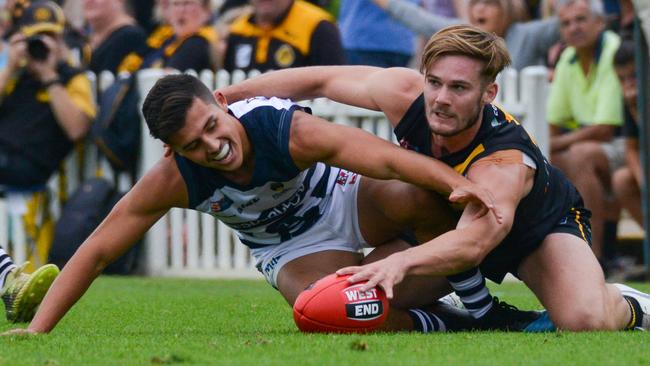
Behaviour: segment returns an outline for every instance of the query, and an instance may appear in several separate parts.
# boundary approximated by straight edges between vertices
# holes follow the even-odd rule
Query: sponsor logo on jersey
[[[383,314],[383,306],[376,288],[373,288],[367,291],[359,291],[360,285],[354,285],[347,288],[342,291],[344,298],[347,318],[355,320],[366,321],[378,318]]]
[[[259,202],[260,198],[258,197],[256,197],[246,202],[238,207],[237,210],[240,213],[242,213],[244,209],[250,206],[255,204],[255,203]]]
[[[275,267],[279,260],[280,256],[278,256],[271,258],[268,263],[264,266],[264,273],[267,275],[265,276],[270,276]]]
[[[492,119],[491,124],[492,127],[496,127],[501,125],[502,123],[503,122],[499,121],[496,117]]]
[[[210,202],[210,209],[212,213],[215,213],[220,212],[229,208],[233,203],[233,202],[229,197],[225,196],[219,200]]]
[[[244,230],[263,225],[267,225],[284,216],[287,212],[292,211],[302,204],[306,193],[306,188],[304,184],[301,184],[296,191],[291,197],[279,204],[261,213],[258,219],[240,223],[234,223],[229,226],[236,230]]]

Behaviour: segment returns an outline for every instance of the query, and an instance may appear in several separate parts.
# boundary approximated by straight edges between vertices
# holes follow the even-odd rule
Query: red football
[[[388,301],[383,290],[377,287],[363,292],[359,291],[359,287],[364,283],[351,284],[346,281],[349,275],[343,276],[332,274],[319,280],[301,293],[296,300],[293,307],[294,320],[300,330],[304,332],[364,333],[379,328],[385,321],[388,315],[389,305]]]

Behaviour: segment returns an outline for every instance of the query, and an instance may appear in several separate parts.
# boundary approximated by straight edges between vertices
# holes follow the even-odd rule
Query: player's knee
[[[611,317],[605,306],[592,303],[585,303],[580,305],[571,304],[571,309],[560,310],[561,314],[551,314],[551,318],[558,329],[572,331],[588,331],[613,330],[617,327],[613,322]]]

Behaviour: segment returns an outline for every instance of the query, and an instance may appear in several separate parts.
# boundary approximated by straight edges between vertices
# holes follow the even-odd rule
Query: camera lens
[[[49,50],[46,44],[41,38],[37,36],[38,37],[32,37],[27,40],[27,49],[28,53],[32,59],[40,61],[46,60],[48,56]]]

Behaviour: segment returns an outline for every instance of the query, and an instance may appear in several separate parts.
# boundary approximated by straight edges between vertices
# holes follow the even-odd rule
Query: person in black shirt
[[[230,27],[223,69],[230,71],[237,69],[247,71],[255,69],[263,72],[269,70],[312,65],[339,65],[345,63],[344,55],[338,28],[330,14],[314,5],[298,0],[253,1],[253,13],[243,15],[234,21]]]
[[[624,40],[614,57],[614,67],[620,82],[623,93],[625,114],[623,132],[625,139],[625,148],[626,164],[615,172],[612,179],[613,190],[621,206],[625,208],[639,225],[643,226],[643,218],[641,206],[641,189],[643,178],[640,159],[639,144],[639,112],[637,102],[637,88],[634,41]]]
[[[204,69],[215,70],[216,64],[215,45],[218,37],[214,28],[208,25],[211,15],[209,0],[170,0],[170,24],[174,31],[174,37],[172,42],[164,48],[162,67],[184,71],[190,69],[199,72]]]
[[[8,64],[0,73],[0,185],[26,187],[45,184],[72,148],[73,142],[82,138],[87,132],[95,113],[90,82],[81,70],[68,65],[62,35],[64,22],[62,10],[50,1],[38,1],[28,8],[20,21],[19,30],[9,40],[10,46]]]
[[[132,52],[137,52],[144,49],[146,36],[144,32],[127,13],[125,7],[125,0],[83,0],[82,4],[85,18],[90,28],[90,43],[92,50],[90,63],[88,68],[96,74],[106,70],[115,74],[126,56]]]
[[[54,3],[49,1],[36,1],[24,9],[20,17],[16,18],[14,33],[9,39],[9,52],[7,65],[0,73],[0,187],[20,191],[41,190],[72,148],[73,142],[83,138],[95,113],[90,82],[82,70],[69,66],[63,35],[65,21],[62,10]],[[7,319],[13,322],[29,321],[59,271],[51,264],[40,267],[31,276],[24,273],[29,263],[18,268],[4,250],[0,249],[0,294],[5,304]]]

